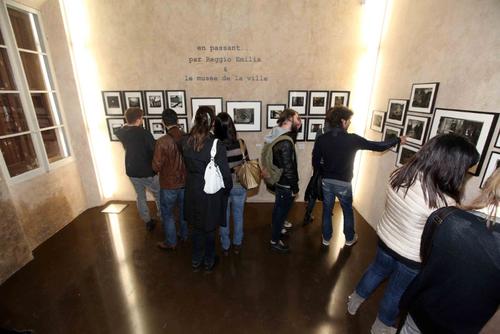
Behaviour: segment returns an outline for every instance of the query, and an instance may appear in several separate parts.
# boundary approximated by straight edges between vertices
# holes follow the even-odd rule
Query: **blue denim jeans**
[[[242,243],[243,238],[244,208],[247,193],[246,189],[236,182],[231,190],[228,201],[227,213],[226,214],[227,218],[225,227],[220,226],[220,237],[222,248],[225,250],[229,249],[231,245],[230,234],[230,214],[232,210],[233,216],[233,221],[234,225],[233,230],[233,245],[240,246]]]
[[[418,269],[411,268],[394,258],[380,247],[378,247],[376,256],[374,260],[370,265],[358,284],[356,288],[356,293],[364,299],[368,298],[379,285],[387,278],[390,278],[379,306],[378,317],[386,326],[394,326],[399,312],[399,304],[401,297],[409,285],[419,272]]]
[[[331,239],[333,231],[332,228],[332,214],[335,202],[335,196],[339,199],[340,204],[342,208],[344,219],[343,230],[346,240],[353,240],[355,232],[354,229],[354,218],[352,204],[353,199],[352,194],[352,187],[351,183],[332,179],[323,179],[322,185],[323,193],[323,213],[322,230],[323,238],[328,241]]]
[[[146,193],[146,189],[150,191],[154,195],[159,217],[160,215],[160,211],[159,194],[160,188],[158,174],[153,177],[147,177],[141,178],[129,177],[134,187],[136,194],[136,200],[140,218],[146,223],[150,221],[151,217],[147,203]]]
[[[203,264],[206,266],[212,266],[215,261],[215,231],[206,232],[206,231],[198,229],[193,229],[192,236],[193,247],[192,260],[192,265],[197,266]]]
[[[276,186],[275,195],[275,201],[272,216],[272,236],[271,240],[274,242],[278,242],[281,238],[281,232],[283,225],[294,202],[294,198],[292,190],[283,188]]]
[[[174,213],[174,208],[177,202],[179,213],[179,220],[180,238],[186,240],[188,237],[188,228],[187,223],[184,219],[184,188],[179,189],[161,189],[160,194],[161,211],[165,236],[165,243],[171,246],[175,246],[177,243],[177,236]]]

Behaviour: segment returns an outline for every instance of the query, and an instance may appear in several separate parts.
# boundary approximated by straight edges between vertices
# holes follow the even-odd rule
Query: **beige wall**
[[[398,0],[392,2],[387,28],[381,45],[377,79],[372,100],[372,110],[386,110],[388,98],[409,98],[412,83],[427,82],[441,82],[435,106],[476,111],[500,112],[500,2],[495,0],[465,1]],[[375,226],[384,208],[385,196],[381,196],[387,183],[389,174],[395,167],[396,153],[389,152],[383,155],[372,153],[363,153],[358,186],[355,197],[355,206],[371,225]],[[467,184],[465,202],[478,193],[482,172],[479,177],[472,177]],[[381,138],[381,134],[368,129],[366,135],[376,141]],[[493,142],[497,138],[498,128],[493,135]],[[486,167],[487,159],[483,166],[483,173]]]

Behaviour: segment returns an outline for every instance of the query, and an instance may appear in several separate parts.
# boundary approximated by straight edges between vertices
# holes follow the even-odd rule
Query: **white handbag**
[[[223,178],[219,168],[214,159],[217,152],[217,144],[218,140],[214,139],[210,154],[211,156],[210,162],[206,166],[204,177],[205,183],[204,188],[204,192],[208,194],[214,194],[220,190],[221,188],[225,188]]]

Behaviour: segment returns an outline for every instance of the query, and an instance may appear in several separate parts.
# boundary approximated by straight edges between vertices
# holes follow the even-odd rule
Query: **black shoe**
[[[235,245],[234,244],[233,249],[234,254],[239,255],[241,251],[241,247],[243,246],[240,245]]]
[[[313,222],[313,218],[311,217],[305,217],[303,221],[303,222],[302,226],[306,226],[312,223]]]
[[[271,241],[271,249],[280,253],[288,253],[290,250],[288,246],[281,240],[277,242],[275,242]]]
[[[215,262],[211,265],[205,265],[205,272],[208,273],[212,273],[214,269],[218,263],[219,261],[219,257],[217,256],[215,256],[214,261]]]
[[[202,263],[192,263],[192,266],[193,272],[198,272],[200,269],[202,265]]]
[[[224,257],[228,257],[230,253],[230,248],[226,249],[223,249],[223,255]]]
[[[151,232],[152,231],[154,230],[156,223],[155,221],[151,219],[151,220],[146,223],[146,227],[147,231]]]

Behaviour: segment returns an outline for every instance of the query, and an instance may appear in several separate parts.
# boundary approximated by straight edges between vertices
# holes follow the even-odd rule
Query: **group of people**
[[[403,166],[392,172],[386,191],[385,210],[376,228],[379,241],[375,257],[347,300],[347,312],[353,316],[382,282],[388,280],[371,333],[395,333],[397,322],[403,311],[408,312],[406,319],[400,322],[401,333],[477,333],[496,312],[500,303],[500,228],[496,221],[496,210],[500,193],[500,171],[495,171],[477,199],[467,206],[461,204],[467,171],[480,160],[476,147],[464,137],[452,134],[433,137]],[[163,222],[165,239],[157,245],[167,251],[175,250],[178,243],[188,240],[190,225],[193,246],[192,269],[212,272],[218,261],[215,250],[216,231],[218,227],[223,254],[240,253],[243,241],[243,225],[246,190],[238,180],[237,171],[250,158],[244,141],[238,137],[233,121],[227,113],[214,114],[210,107],[201,107],[196,111],[191,132],[187,135],[178,128],[176,112],[168,108],[162,115],[167,134],[155,141],[150,133],[142,127],[142,110],[133,107],[126,111],[127,125],[115,132],[125,148],[126,171],[136,191],[139,214],[149,231],[156,226],[147,207],[145,190],[149,189],[155,197]],[[336,106],[326,113],[324,130],[317,135],[312,154],[313,179],[320,185],[308,198],[303,224],[308,226],[313,220],[312,212],[317,198],[323,201],[321,246],[329,247],[332,236],[332,216],[335,199],[339,200],[342,209],[345,247],[352,247],[357,241],[352,204],[353,200],[352,184],[354,158],[358,150],[384,151],[407,140],[404,136],[377,143],[348,132],[353,112],[346,107]],[[290,225],[287,217],[299,192],[299,182],[295,141],[301,125],[300,115],[292,109],[285,109],[279,116],[278,123],[264,139],[261,160],[266,186],[275,194],[270,245],[271,249],[281,253],[288,253],[290,249],[284,237]],[[204,191],[206,166],[212,159],[219,168],[225,186],[213,195]],[[233,238],[230,237],[230,212],[233,216]],[[175,225],[175,207],[178,211],[179,235]]]

